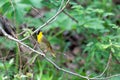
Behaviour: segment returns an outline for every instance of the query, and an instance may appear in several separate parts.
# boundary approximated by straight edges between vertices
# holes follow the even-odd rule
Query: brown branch
[[[19,40],[14,38],[15,37],[13,37],[9,35],[2,29],[1,25],[0,24],[0,29],[5,36],[9,39],[14,41],[24,46],[30,50],[38,54],[43,56],[46,60],[55,66],[55,68],[57,68],[59,70],[73,75],[76,76],[83,78],[88,79],[88,77],[80,75],[80,74],[73,72],[69,71],[59,67],[58,65],[48,58],[46,56],[43,52],[39,52],[33,49]]]
[[[78,21],[68,13],[64,11],[66,10],[63,10],[63,12],[63,13],[67,15],[69,17],[74,21],[77,23],[78,23]]]
[[[113,75],[108,77],[102,78],[95,78],[97,77],[90,78],[86,76],[83,76],[77,73],[69,71],[59,67],[58,65],[48,58],[46,56],[43,52],[39,52],[33,49],[19,40],[14,38],[15,37],[13,37],[9,35],[2,29],[1,24],[0,25],[0,29],[3,34],[8,38],[11,40],[12,40],[24,46],[34,52],[40,55],[41,55],[49,62],[53,65],[55,66],[55,68],[59,70],[70,74],[76,76],[87,79],[88,80],[101,80],[99,79],[105,80],[116,76],[120,76],[120,74]],[[103,76],[103,73],[107,70],[104,70],[102,74]],[[107,66],[109,63],[108,61],[108,63]],[[110,57],[109,58],[110,60]]]
[[[41,26],[38,27],[31,35],[35,34],[35,33],[47,25],[55,19],[66,7],[70,0],[67,0],[67,1],[64,7],[60,10],[52,17]],[[20,41],[22,41],[30,37],[31,36],[28,36],[24,38]]]
[[[115,77],[120,76],[120,74],[116,74],[108,77],[100,78],[90,78],[90,80],[109,80],[111,78]]]
[[[105,68],[101,74],[93,78],[97,78],[103,76],[103,75],[106,71],[108,68],[111,61],[112,55],[111,53],[110,53],[107,64]]]
[[[37,53],[43,56],[44,56],[46,55],[33,49],[27,45],[21,42],[20,40],[16,39],[13,37],[9,35],[5,32],[1,26],[0,25],[0,29],[5,36],[10,39],[17,42],[18,43],[22,45],[30,50],[32,50],[32,51]]]

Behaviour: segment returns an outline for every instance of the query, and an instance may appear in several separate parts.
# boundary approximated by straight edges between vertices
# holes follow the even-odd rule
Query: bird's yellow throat
[[[37,40],[39,44],[41,42],[43,37],[43,33],[41,32],[39,32],[38,36],[37,34]]]

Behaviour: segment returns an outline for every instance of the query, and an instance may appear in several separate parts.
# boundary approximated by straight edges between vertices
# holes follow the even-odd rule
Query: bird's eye
[[[42,31],[40,30],[36,32],[38,33],[36,34],[38,34]]]

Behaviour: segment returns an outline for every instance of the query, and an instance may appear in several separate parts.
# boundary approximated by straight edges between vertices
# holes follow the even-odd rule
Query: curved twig
[[[1,23],[0,25],[0,29],[3,34],[9,39],[14,41],[24,46],[30,50],[40,55],[41,55],[49,62],[53,65],[55,66],[55,68],[59,70],[70,74],[76,76],[87,79],[88,80],[105,80],[113,77],[120,76],[120,74],[113,75],[108,77],[98,78],[96,77],[90,78],[86,76],[81,75],[77,73],[70,71],[64,69],[59,67],[59,66],[50,59],[47,57],[46,56],[43,52],[40,52],[35,50],[22,42],[20,40],[16,39],[13,37],[9,35],[5,32],[1,26]],[[104,71],[102,72],[100,76],[103,75],[107,68],[107,66]],[[108,61],[108,64],[107,65],[110,63]],[[111,55],[110,54],[110,56],[111,56]],[[110,60],[110,57],[109,58]]]
[[[9,39],[14,41],[24,46],[30,50],[38,54],[43,56],[43,58],[44,56],[46,60],[55,66],[58,70],[71,74],[82,78],[89,79],[88,77],[80,75],[80,74],[73,72],[69,71],[59,67],[58,65],[48,58],[46,56],[43,52],[40,52],[33,49],[19,40],[14,38],[15,37],[13,37],[9,35],[3,30],[1,26],[0,25],[0,29],[5,36]]]
[[[52,17],[41,26],[38,27],[31,35],[35,34],[35,33],[47,25],[55,19],[66,7],[70,0],[67,0],[67,1],[64,7],[60,10]],[[30,37],[31,36],[28,36],[26,37],[19,41],[23,41]]]
[[[108,68],[112,57],[111,53],[110,53],[107,64],[105,68],[101,74],[93,78],[97,78],[103,76],[103,75],[106,71]]]
[[[107,80],[114,77],[120,76],[120,74],[116,74],[108,77],[100,78],[90,78],[90,80]]]

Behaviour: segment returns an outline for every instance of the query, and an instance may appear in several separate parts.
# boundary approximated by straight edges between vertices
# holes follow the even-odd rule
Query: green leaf
[[[9,1],[7,0],[0,0],[0,7],[1,7],[7,2]]]
[[[11,60],[10,58],[9,65],[13,65],[14,59],[13,57]]]
[[[27,12],[31,7],[31,5],[29,4],[22,3],[21,0],[17,1],[15,1],[15,5],[14,3],[15,9],[16,19],[18,23],[20,23],[24,22],[25,15]]]
[[[106,49],[111,46],[108,44],[101,44],[101,47],[104,49]]]
[[[3,14],[8,12],[11,11],[11,6],[10,2],[6,2],[2,7],[2,12]]]
[[[74,28],[75,22],[73,21],[67,16],[63,14],[59,15],[57,22],[58,20],[58,26],[59,26],[64,30],[72,30]]]
[[[87,13],[99,13],[100,14],[104,12],[104,10],[102,9],[97,9],[89,8],[89,6],[86,10]]]
[[[41,8],[41,4],[42,6],[41,1],[43,0],[30,0],[31,4],[36,7],[39,8]]]
[[[85,46],[90,46],[94,44],[94,42],[90,42]]]
[[[105,22],[100,20],[96,18],[91,19],[93,18],[88,18],[87,16],[86,20],[86,23],[84,25],[85,28],[89,28],[97,30],[98,29],[104,29],[103,23]]]
[[[103,17],[112,16],[116,15],[113,13],[104,13]]]

